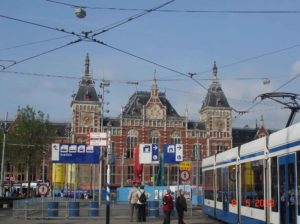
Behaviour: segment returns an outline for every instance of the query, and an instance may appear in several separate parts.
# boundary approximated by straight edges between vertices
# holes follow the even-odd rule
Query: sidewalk
[[[12,217],[12,209],[0,209],[0,223],[7,224],[83,224],[81,223],[88,224],[102,224],[106,223],[106,217],[92,218],[83,218],[77,217],[79,218],[59,219],[43,219],[45,220],[37,219],[23,220],[23,219]],[[184,220],[186,224],[217,224],[222,223],[210,218],[203,214],[201,210],[195,210],[193,216],[187,215]],[[119,215],[115,215],[112,217],[110,217],[110,224],[126,224],[126,223],[130,224],[138,223],[136,222],[129,222],[129,216]],[[163,217],[159,217],[157,218],[148,218],[146,222],[153,224],[163,224]],[[176,217],[172,217],[171,224],[177,224],[178,222]]]

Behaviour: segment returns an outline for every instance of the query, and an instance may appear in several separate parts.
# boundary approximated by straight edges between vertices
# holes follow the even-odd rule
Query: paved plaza
[[[80,223],[87,224],[102,224],[106,223],[106,217],[103,215],[99,217],[95,218],[81,217],[76,218],[60,219],[29,219],[25,220],[24,218],[18,217],[20,218],[13,217],[13,209],[0,209],[0,223],[3,224],[82,224]],[[185,218],[185,224],[215,224],[222,223],[208,217],[199,209],[195,209],[192,214],[187,214]],[[110,224],[118,224],[133,223],[137,222],[129,222],[129,212],[126,214],[124,214],[124,208],[127,208],[127,205],[123,205],[120,207],[124,207],[122,211],[119,206],[112,209],[112,214],[110,218]],[[159,217],[155,218],[147,218],[146,222],[154,224],[163,223],[163,217]],[[178,222],[175,216],[171,219],[171,224],[177,224]]]

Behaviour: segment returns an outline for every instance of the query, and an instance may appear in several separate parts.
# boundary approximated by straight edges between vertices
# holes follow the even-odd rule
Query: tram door
[[[295,196],[296,188],[296,180],[295,175],[296,171],[295,160],[295,154],[292,154],[281,157],[278,158],[279,172],[279,187],[280,217],[280,223],[283,224],[295,224],[297,223],[296,200]]]

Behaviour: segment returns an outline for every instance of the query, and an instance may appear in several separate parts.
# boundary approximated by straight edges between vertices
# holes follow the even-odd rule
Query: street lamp
[[[103,126],[104,112],[104,108],[105,100],[104,102],[105,97],[105,93],[109,93],[109,91],[104,89],[111,85],[109,80],[105,80],[103,79],[100,84],[101,94],[99,97],[101,101],[101,111],[100,132],[103,132]],[[101,158],[100,157],[99,168],[99,201],[99,205],[101,205],[101,196],[102,178],[102,160],[103,156],[102,157],[103,151],[103,149],[100,156]]]
[[[2,152],[1,169],[0,186],[1,187],[0,192],[0,197],[3,197],[4,189],[4,164],[5,154],[6,140],[6,136],[8,132],[7,125],[8,113],[6,113],[6,116],[4,124],[1,124],[1,128],[3,131],[3,143]]]

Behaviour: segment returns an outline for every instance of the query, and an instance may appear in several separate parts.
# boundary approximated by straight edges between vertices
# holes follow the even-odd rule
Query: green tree
[[[36,112],[32,107],[28,106],[19,110],[15,122],[11,126],[8,133],[8,148],[7,159],[14,164],[24,164],[27,172],[25,173],[31,174],[34,172],[34,168],[37,164],[40,165],[43,157],[43,153],[48,149],[47,145],[51,142],[51,138],[53,135],[53,131],[49,123],[49,116],[40,111]],[[30,174],[28,177],[28,189],[30,189],[30,183],[32,179]],[[29,197],[29,194],[26,195]]]

